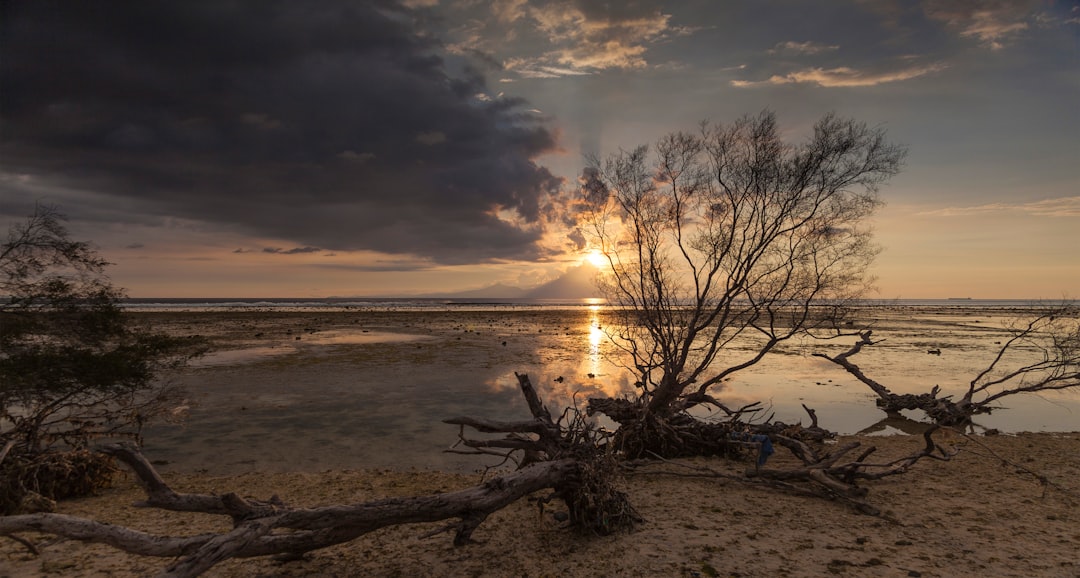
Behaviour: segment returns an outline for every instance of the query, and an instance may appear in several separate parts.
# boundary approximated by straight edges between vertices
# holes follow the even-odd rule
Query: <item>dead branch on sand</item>
[[[864,373],[850,358],[878,342],[872,340],[872,330],[862,331],[850,349],[833,357],[820,353],[812,354],[839,365],[879,396],[875,403],[890,415],[904,409],[921,410],[937,424],[949,426],[968,426],[975,415],[991,413],[996,408],[994,404],[1006,397],[1014,395],[1080,388],[1080,307],[1063,305],[1044,312],[1032,319],[1007,327],[1008,338],[999,343],[1000,347],[991,362],[970,381],[964,394],[956,401],[950,396],[937,397],[941,391],[936,385],[926,394],[896,394]]]
[[[384,499],[363,503],[307,508],[290,507],[274,495],[265,501],[246,499],[234,493],[219,495],[189,494],[174,491],[135,446],[123,443],[104,446],[98,450],[115,457],[134,472],[148,498],[135,506],[230,516],[235,527],[227,533],[180,537],[161,536],[68,515],[44,513],[0,517],[0,535],[11,537],[34,551],[34,545],[15,533],[37,531],[89,542],[103,543],[139,555],[180,558],[166,567],[158,576],[179,577],[196,576],[227,559],[275,555],[288,560],[304,553],[353,540],[369,532],[392,525],[458,519],[436,532],[455,531],[454,545],[469,543],[473,531],[492,513],[525,496],[548,488],[555,491],[542,502],[557,498],[566,502],[573,524],[607,532],[639,519],[623,495],[611,487],[610,467],[591,442],[580,418],[564,424],[553,422],[525,374],[517,377],[534,420],[508,424],[472,418],[447,420],[485,432],[510,432],[507,443],[471,441],[467,445],[501,447],[524,451],[532,458],[529,464],[512,473],[493,478],[477,486],[443,494]],[[536,438],[520,435],[525,432],[534,433]]]

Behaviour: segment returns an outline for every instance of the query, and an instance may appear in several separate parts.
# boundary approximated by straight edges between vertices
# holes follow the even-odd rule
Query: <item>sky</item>
[[[38,201],[59,206],[74,237],[91,241],[113,265],[110,278],[134,297],[282,297],[391,296],[470,290],[498,283],[526,288],[547,282],[580,264],[590,249],[578,228],[574,205],[586,157],[627,150],[706,120],[723,123],[766,109],[774,111],[786,138],[799,143],[816,120],[830,112],[886,129],[890,140],[909,149],[904,167],[879,193],[885,205],[872,220],[882,251],[874,266],[879,298],[1079,298],[1080,285],[1080,3],[1048,1],[907,0],[555,1],[516,0],[75,2],[0,0],[0,224],[5,228],[29,215]]]

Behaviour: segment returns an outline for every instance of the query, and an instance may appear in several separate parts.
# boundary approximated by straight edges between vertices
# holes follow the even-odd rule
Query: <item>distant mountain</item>
[[[478,289],[453,293],[448,295],[444,294],[437,295],[439,297],[464,298],[470,299],[479,298],[519,298],[526,297],[528,291],[522,288],[499,283],[490,286]]]
[[[580,299],[600,297],[595,281],[599,270],[593,265],[586,263],[579,266],[571,268],[562,276],[554,280],[527,291],[524,296],[533,299]]]
[[[485,298],[500,299],[548,299],[569,300],[601,297],[595,286],[595,279],[599,269],[587,263],[569,269],[565,274],[551,281],[530,289],[525,289],[500,283],[478,289],[451,293],[427,294],[422,297],[441,298],[481,299]]]

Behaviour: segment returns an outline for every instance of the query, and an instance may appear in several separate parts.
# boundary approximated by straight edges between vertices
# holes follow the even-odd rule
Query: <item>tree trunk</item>
[[[611,487],[617,466],[611,454],[597,442],[597,430],[583,419],[574,419],[562,427],[554,422],[526,375],[518,375],[519,383],[534,419],[520,422],[500,422],[463,417],[446,421],[486,432],[508,432],[504,440],[461,440],[472,448],[507,448],[511,451],[524,450],[536,463],[470,488],[442,494],[386,499],[363,503],[300,509],[288,506],[275,497],[265,501],[247,500],[234,493],[219,495],[184,494],[173,491],[134,445],[113,443],[100,449],[132,468],[148,498],[137,506],[231,516],[235,528],[228,533],[183,537],[159,536],[117,526],[59,514],[37,514],[0,517],[0,537],[27,531],[45,532],[84,541],[104,543],[134,554],[165,557],[181,557],[162,572],[161,576],[197,576],[225,559],[283,554],[290,557],[355,539],[369,532],[392,525],[457,519],[440,531],[455,531],[454,545],[469,543],[473,531],[492,513],[525,496],[544,489],[554,489],[552,496],[566,501],[572,522],[599,532],[609,532],[640,520],[624,494]],[[536,440],[521,434],[535,434]]]
[[[236,520],[243,520],[233,531],[220,535],[206,534],[188,537],[159,536],[117,526],[59,514],[35,514],[0,517],[0,535],[31,531],[45,532],[83,541],[104,543],[125,551],[141,555],[182,558],[166,568],[162,576],[197,576],[225,559],[282,554],[293,556],[352,540],[369,532],[391,525],[437,521],[456,518],[460,520],[444,529],[455,531],[455,546],[467,543],[476,527],[490,514],[533,492],[562,485],[575,476],[578,464],[568,459],[541,463],[464,490],[437,495],[386,499],[363,503],[302,509],[248,502],[233,494],[220,496],[179,494],[164,486],[140,478],[148,493],[148,501],[140,505],[180,511],[193,511],[230,515]],[[109,451],[126,463],[139,462],[143,471],[153,468],[137,450],[129,446],[112,446]],[[290,533],[270,534],[283,528]]]
[[[869,387],[878,397],[875,404],[889,414],[897,413],[902,410],[922,410],[937,424],[948,426],[962,426],[970,424],[972,415],[988,411],[970,403],[967,399],[958,404],[947,398],[939,398],[940,388],[935,385],[929,393],[917,394],[895,394],[885,386],[866,375],[859,366],[850,361],[850,357],[859,353],[863,347],[873,345],[877,342],[871,340],[872,330],[867,330],[859,334],[860,339],[847,351],[833,357],[819,353],[813,355],[830,361],[840,366],[859,381]]]

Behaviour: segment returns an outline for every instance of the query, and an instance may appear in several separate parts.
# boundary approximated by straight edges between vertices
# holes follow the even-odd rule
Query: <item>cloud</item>
[[[1073,6],[1070,11],[1069,16],[1064,18],[1063,21],[1066,24],[1080,24],[1080,6]]]
[[[317,253],[324,250],[318,247],[304,246],[306,247],[296,247],[291,249],[273,248],[262,248],[263,253],[287,255],[304,254]]]
[[[606,3],[580,1],[544,4],[533,8],[530,13],[538,28],[557,48],[547,55],[560,64],[578,69],[591,70],[643,68],[647,63],[644,57],[647,44],[659,37],[668,30],[670,16],[657,9],[641,5],[640,10],[629,6],[613,7]]]
[[[929,18],[945,23],[948,28],[958,31],[960,36],[974,38],[982,45],[993,50],[999,50],[1014,41],[1030,27],[1029,23],[1033,10],[1039,3],[1033,0],[928,0],[923,3],[924,11]]]
[[[823,87],[864,87],[908,80],[943,70],[947,67],[941,63],[916,66],[891,71],[875,72],[862,71],[847,67],[839,67],[830,69],[816,68],[809,68],[781,75],[773,75],[768,80],[758,81],[735,80],[731,81],[732,87],[747,88],[769,85],[798,84],[811,84]]]
[[[1080,217],[1080,196],[1074,197],[1064,197],[1049,199],[1027,203],[994,203],[965,207],[951,207],[918,213],[923,216],[950,217],[971,216],[992,213],[1003,213],[1007,212],[1027,214],[1040,217]]]
[[[436,268],[429,262],[402,260],[404,261],[377,261],[370,263],[317,263],[313,265],[321,269],[336,270],[363,273],[411,272],[429,271]]]
[[[63,207],[74,220],[102,205],[113,207],[131,223],[150,223],[168,215],[215,225],[221,230],[283,240],[330,251],[370,250],[427,257],[443,264],[538,258],[544,254],[540,207],[562,182],[533,159],[558,150],[557,134],[519,98],[475,99],[489,90],[478,72],[448,65],[433,34],[420,31],[423,14],[389,1],[359,2],[332,0],[216,3],[192,2],[118,4],[107,10],[96,4],[46,1],[13,4],[5,13],[0,45],[1,124],[0,173],[25,174],[40,182],[78,192],[81,200]],[[498,218],[505,210],[520,215],[520,221]],[[8,196],[8,185],[0,182],[0,195]]]
[[[491,11],[498,21],[505,23],[510,23],[515,22],[527,16],[527,10],[528,0],[494,0],[491,5]]]
[[[812,55],[839,50],[839,45],[827,45],[810,41],[802,42],[787,41],[776,44],[772,49],[768,50],[768,54],[781,54]]]
[[[469,12],[468,24],[454,31],[456,41],[451,45],[455,54],[484,55],[484,61],[496,60],[490,55],[501,54],[501,69],[524,78],[557,78],[587,74],[616,69],[639,69],[649,66],[646,56],[650,45],[670,37],[692,34],[697,28],[671,26],[670,16],[648,2],[612,3],[599,0],[565,0],[557,1],[496,0],[479,4],[480,13]],[[460,11],[477,10],[476,2],[453,5]],[[501,82],[510,82],[514,79],[504,75]]]
[[[558,78],[572,76],[585,76],[593,73],[573,68],[545,65],[535,59],[511,59],[507,64],[507,70],[514,70],[523,78]]]
[[[432,146],[446,142],[447,138],[446,134],[440,131],[422,132],[416,136],[416,141],[427,146]]]

